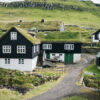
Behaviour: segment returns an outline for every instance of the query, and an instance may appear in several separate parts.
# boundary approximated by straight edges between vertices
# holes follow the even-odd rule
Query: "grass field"
[[[94,65],[89,66],[83,70],[85,71],[92,72],[96,74],[95,77],[98,76],[96,77],[100,77],[100,70],[98,69],[96,64],[92,64]]]
[[[100,18],[99,16],[94,14],[90,12],[85,11],[81,11],[67,10],[64,11],[55,9],[56,10],[46,10],[35,8],[6,8],[0,7],[0,27],[3,27],[5,23],[12,22],[16,22],[16,21],[18,22],[19,20],[28,21],[39,21],[43,18],[47,21],[64,21],[65,25],[66,24],[78,25],[88,27],[99,28]]]
[[[73,97],[61,99],[62,100],[89,100],[83,97],[73,96]]]

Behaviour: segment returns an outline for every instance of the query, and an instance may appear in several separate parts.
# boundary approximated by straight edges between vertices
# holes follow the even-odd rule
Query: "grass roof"
[[[19,24],[21,29],[22,28],[29,30],[28,29],[34,28],[33,27],[37,28],[37,29],[42,31],[45,30],[56,31],[60,31],[61,23],[63,22],[59,21],[46,21],[43,23],[40,22],[42,21],[35,21],[33,22],[17,22],[9,23],[5,25],[5,29],[9,29],[7,28],[15,26],[16,28]]]
[[[16,27],[15,27],[22,35],[32,43],[35,44],[39,44],[40,43],[39,39],[35,38],[34,38],[29,34],[28,33],[26,30]]]
[[[21,33],[19,34],[21,34],[28,40],[32,43],[35,44],[39,44],[40,42],[40,40],[36,38],[34,38],[28,33],[29,32],[25,30],[17,27],[13,27],[19,32]],[[6,34],[7,34],[7,32],[5,33],[0,35],[0,39],[1,38]],[[10,27],[10,29],[11,29],[11,28]]]

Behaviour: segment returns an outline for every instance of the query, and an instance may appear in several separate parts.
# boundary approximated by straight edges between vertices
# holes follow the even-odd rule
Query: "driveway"
[[[60,100],[62,98],[75,95],[80,93],[80,87],[76,85],[76,82],[78,78],[81,71],[86,67],[92,63],[94,58],[96,57],[92,55],[88,55],[84,54],[82,56],[82,61],[80,63],[71,65],[66,65],[66,67],[69,67],[69,71],[67,75],[66,75],[62,81],[53,88],[42,94],[38,96],[34,97],[28,100]]]

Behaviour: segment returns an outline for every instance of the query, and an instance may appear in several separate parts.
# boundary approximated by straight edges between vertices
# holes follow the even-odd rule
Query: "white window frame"
[[[5,58],[5,64],[10,64],[10,58]]]
[[[11,45],[2,45],[2,53],[7,54],[11,54]]]
[[[34,54],[36,51],[36,46],[34,44]]]
[[[24,59],[18,59],[19,63],[20,64],[24,64]]]
[[[10,32],[10,39],[13,40],[17,40],[17,32]]]
[[[47,50],[51,50],[52,48],[52,44],[43,44],[43,49]]]
[[[65,50],[74,50],[74,44],[65,44],[64,47]]]
[[[37,53],[39,50],[39,45],[37,45]]]
[[[24,45],[17,45],[17,54],[26,54],[26,46]]]

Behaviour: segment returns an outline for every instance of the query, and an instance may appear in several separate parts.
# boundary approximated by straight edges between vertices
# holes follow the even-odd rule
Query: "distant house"
[[[73,63],[75,63],[81,60],[81,46],[82,44],[81,43],[67,42],[43,42],[41,45],[41,46],[43,53],[43,61],[47,60],[51,60],[63,62],[66,64]]]
[[[98,52],[98,54],[96,56],[96,64],[99,70],[100,68],[100,52]]]
[[[38,56],[40,50],[39,49],[39,42],[40,44],[39,40],[33,37],[31,36],[33,35],[28,34],[27,31],[21,29],[16,27],[12,27],[11,29],[0,38],[0,67],[8,69],[16,69],[22,71],[31,71],[35,69],[36,67]]]
[[[92,34],[92,42],[100,42],[100,28],[99,30]]]

